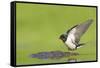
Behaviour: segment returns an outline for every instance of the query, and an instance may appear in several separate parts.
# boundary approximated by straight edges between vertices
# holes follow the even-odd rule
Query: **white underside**
[[[75,49],[76,47],[76,45],[72,43],[71,38],[67,38],[69,39],[64,43],[68,45],[67,46],[71,49]]]
[[[76,45],[71,42],[75,42],[75,38],[74,34],[76,30],[77,29],[73,29],[69,34],[65,43],[70,49],[75,49],[76,47]]]

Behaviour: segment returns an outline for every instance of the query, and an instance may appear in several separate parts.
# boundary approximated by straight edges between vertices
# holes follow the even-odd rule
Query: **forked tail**
[[[85,45],[85,43],[80,43],[82,44],[79,44],[78,43],[77,48],[83,47],[81,46]]]

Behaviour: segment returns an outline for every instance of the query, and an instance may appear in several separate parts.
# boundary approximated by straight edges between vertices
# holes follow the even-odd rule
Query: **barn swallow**
[[[71,28],[66,32],[63,34],[59,36],[61,37],[59,37],[68,48],[68,50],[76,50],[76,49],[81,47],[81,46],[85,44],[86,43],[83,43],[79,44],[80,39],[83,35],[88,29],[91,24],[92,24],[93,20],[94,19],[88,19],[88,20],[82,23],[76,25]]]

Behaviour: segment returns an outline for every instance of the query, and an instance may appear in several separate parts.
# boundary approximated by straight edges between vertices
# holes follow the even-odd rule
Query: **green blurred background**
[[[35,53],[47,51],[55,51],[57,50],[66,52],[67,50],[68,52],[67,48],[61,40],[59,40],[59,36],[63,33],[67,31],[70,28],[75,25],[83,22],[89,19],[93,19],[94,21],[93,23],[88,30],[82,37],[80,42],[89,42],[81,48],[78,49],[74,52],[77,52],[81,55],[77,56],[69,57],[70,58],[76,59],[80,61],[91,61],[96,60],[96,9],[95,7],[91,7],[69,6],[53,5],[37,4],[21,3],[17,3],[16,6],[16,40],[16,50],[17,58],[16,56],[17,64],[18,65],[36,64],[54,63],[56,63],[67,62],[68,58],[67,57],[60,59],[53,60],[51,59],[45,60],[33,58],[28,57],[30,56],[30,55]]]

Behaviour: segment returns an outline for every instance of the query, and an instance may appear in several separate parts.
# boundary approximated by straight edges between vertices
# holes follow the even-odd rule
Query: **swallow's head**
[[[61,39],[64,43],[67,39],[67,36],[65,34],[61,34],[63,35],[60,35],[59,39]]]

